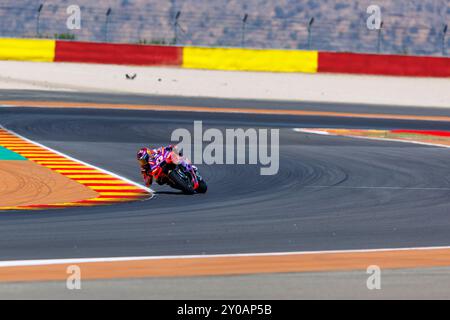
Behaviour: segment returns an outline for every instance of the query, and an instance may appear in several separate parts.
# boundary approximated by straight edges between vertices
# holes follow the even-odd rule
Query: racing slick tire
[[[177,170],[172,170],[168,175],[170,180],[172,181],[175,186],[186,194],[194,194],[195,192],[193,187],[192,184],[181,177]]]
[[[199,180],[199,185],[197,189],[196,190],[197,193],[206,193],[207,191],[207,185],[205,181],[201,180],[200,182]]]

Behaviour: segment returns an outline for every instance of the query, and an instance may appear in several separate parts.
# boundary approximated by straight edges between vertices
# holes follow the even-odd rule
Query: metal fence
[[[128,8],[100,5],[81,6],[81,28],[77,30],[68,29],[67,24],[68,17],[67,4],[42,4],[22,6],[14,2],[8,5],[0,4],[0,37],[56,38],[68,40],[94,41],[101,42],[207,46],[261,48],[305,49],[331,51],[372,52],[402,54],[429,55],[448,55],[450,40],[448,36],[446,18],[450,9],[447,5],[436,18],[423,15],[407,15],[393,13],[384,15],[382,28],[378,30],[369,30],[366,24],[367,14],[363,8],[350,18],[344,16],[332,18],[320,14],[312,15],[305,13],[299,14],[294,17],[271,15],[262,15],[244,11],[240,13],[202,12],[191,10],[176,10],[172,8],[160,11],[134,7]]]

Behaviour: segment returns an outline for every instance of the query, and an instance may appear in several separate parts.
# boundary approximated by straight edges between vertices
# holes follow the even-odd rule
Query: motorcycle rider
[[[177,145],[170,145],[166,146],[163,146],[157,149],[153,149],[144,147],[139,150],[137,154],[137,160],[139,161],[143,178],[147,187],[151,186],[154,178],[152,168],[154,169],[159,166],[158,159],[164,160],[162,156],[167,152],[172,152],[171,160],[175,165],[179,165],[184,168],[192,168],[187,170],[193,170],[192,182],[194,183],[192,193],[194,190],[198,193],[206,193],[207,189],[207,186],[205,182],[198,172],[198,168],[191,163],[186,157],[184,157]],[[159,185],[167,184],[173,187],[174,181],[170,180],[167,175],[158,173],[156,181]]]
[[[182,153],[178,150],[177,146],[169,145],[167,146],[162,146],[157,149],[146,148],[146,147],[140,149],[137,154],[137,160],[139,161],[141,168],[141,173],[143,176],[146,186],[149,187],[153,184],[153,176],[151,171],[151,167],[155,165],[158,156],[162,154],[166,151],[172,151],[176,154],[181,157]],[[165,179],[161,179],[156,181],[160,185],[167,183],[163,180]]]
[[[149,187],[151,186],[153,181],[153,177],[151,171],[151,167],[156,164],[156,158],[160,151],[164,152],[162,151],[166,148],[162,147],[158,149],[152,149],[144,147],[139,150],[137,154],[137,160],[139,161],[141,168],[141,173],[143,176],[144,181],[146,186]]]

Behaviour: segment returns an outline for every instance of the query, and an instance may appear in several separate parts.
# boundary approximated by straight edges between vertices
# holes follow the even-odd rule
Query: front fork
[[[194,190],[196,190],[199,186],[199,181],[197,173],[198,169],[194,166],[190,164],[185,161],[180,162],[180,166],[184,166],[183,167],[186,171],[190,173],[191,177],[191,181],[193,185]]]

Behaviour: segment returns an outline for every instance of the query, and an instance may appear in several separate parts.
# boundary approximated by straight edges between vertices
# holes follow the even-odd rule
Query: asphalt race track
[[[185,196],[165,187],[153,186],[157,193],[152,200],[112,206],[29,212],[1,212],[0,217],[0,260],[52,258],[100,257],[263,252],[432,246],[450,245],[450,174],[448,170],[450,154],[448,149],[403,143],[371,141],[338,137],[327,137],[294,132],[292,128],[305,127],[379,128],[384,129],[405,128],[450,130],[450,123],[350,118],[310,117],[173,112],[11,108],[0,108],[0,124],[28,138],[87,162],[140,182],[139,170],[135,158],[136,150],[142,146],[157,146],[170,143],[170,135],[175,128],[192,128],[194,120],[202,120],[204,128],[280,128],[280,171],[274,176],[259,176],[259,165],[199,165],[200,170],[210,186],[206,195]],[[403,108],[393,108],[392,113],[402,113]],[[96,102],[95,95],[90,94],[89,101]],[[59,92],[54,99],[59,100]]]

